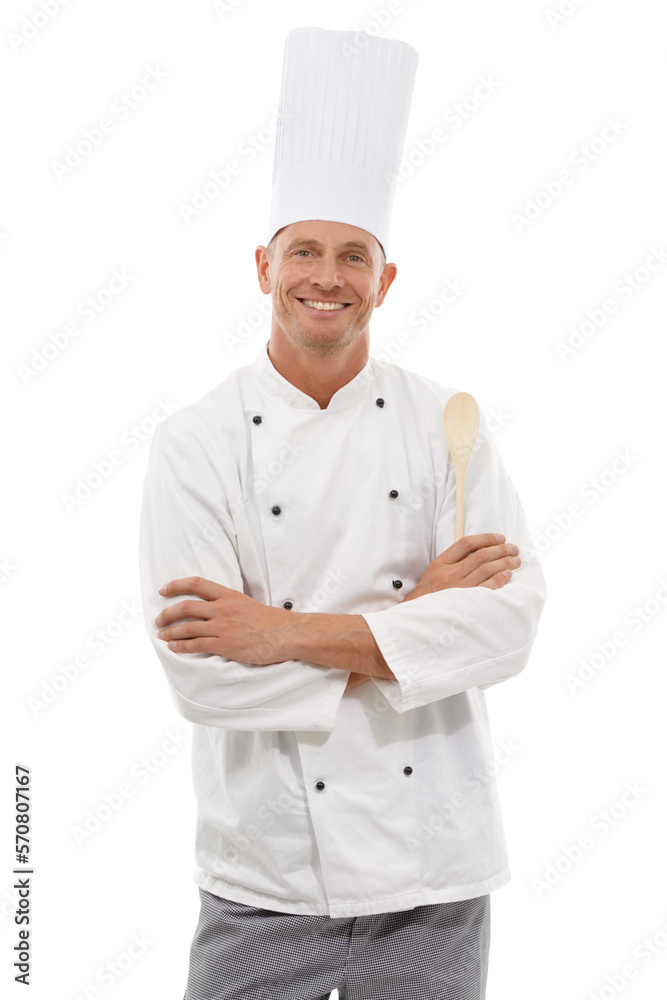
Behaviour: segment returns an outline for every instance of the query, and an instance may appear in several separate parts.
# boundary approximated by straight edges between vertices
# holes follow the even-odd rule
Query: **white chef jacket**
[[[466,473],[465,534],[500,532],[519,546],[522,564],[504,588],[450,588],[403,603],[431,561],[455,541],[455,477],[443,427],[443,409],[454,389],[371,356],[361,371],[334,394],[325,410],[273,368],[265,343],[254,362],[238,369],[200,399],[168,417],[155,431],[148,460],[140,523],[140,575],[146,626],[180,714],[193,723],[193,774],[197,805],[195,882],[210,892],[242,903],[290,913],[358,916],[468,898],[494,891],[509,881],[508,857],[497,794],[484,688],[519,673],[527,663],[546,595],[545,580],[516,490],[505,472],[484,416]],[[362,614],[396,680],[373,678],[343,694],[350,672],[295,659],[258,666],[214,654],[171,652],[153,621],[161,610],[187,597],[162,597],[157,590],[170,580],[197,575],[245,593],[267,605],[303,612]]]

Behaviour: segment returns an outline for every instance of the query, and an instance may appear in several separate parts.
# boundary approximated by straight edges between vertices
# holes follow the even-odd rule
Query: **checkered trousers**
[[[191,947],[188,980],[184,1000],[326,1000],[336,988],[341,1000],[485,1000],[490,934],[490,896],[486,895],[460,901],[419,906],[409,910],[346,918],[285,913],[256,907],[219,897],[199,887],[201,910]]]

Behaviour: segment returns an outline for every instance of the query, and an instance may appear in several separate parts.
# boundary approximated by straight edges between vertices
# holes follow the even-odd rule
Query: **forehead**
[[[283,249],[291,249],[299,245],[307,243],[317,247],[333,247],[337,249],[354,249],[363,250],[370,254],[374,253],[377,242],[375,237],[363,229],[347,224],[317,220],[313,221],[294,223],[287,226],[280,232],[280,244]]]

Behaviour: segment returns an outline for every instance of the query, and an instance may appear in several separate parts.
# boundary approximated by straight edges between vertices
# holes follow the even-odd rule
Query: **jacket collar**
[[[369,391],[372,384],[378,373],[374,359],[370,356],[362,369],[333,395],[326,410],[321,410],[317,401],[299,389],[281,375],[273,365],[268,354],[269,341],[267,340],[252,365],[252,369],[261,389],[275,400],[281,401],[284,405],[297,409],[306,409],[326,412],[342,408],[349,405]]]

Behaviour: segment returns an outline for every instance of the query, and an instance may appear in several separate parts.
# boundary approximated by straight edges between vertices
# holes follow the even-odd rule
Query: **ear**
[[[269,269],[270,265],[269,261],[267,248],[261,245],[256,248],[255,255],[255,259],[257,268],[258,278],[260,288],[264,294],[270,294],[271,290],[271,286],[269,276]]]
[[[380,278],[380,282],[376,298],[375,306],[378,307],[382,304],[386,296],[388,290],[395,278],[397,273],[397,266],[393,263],[387,263],[384,268]]]

